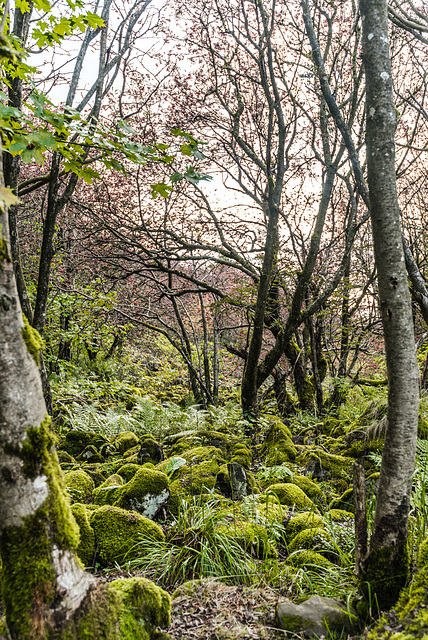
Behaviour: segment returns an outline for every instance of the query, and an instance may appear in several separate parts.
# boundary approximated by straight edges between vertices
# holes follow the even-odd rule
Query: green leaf
[[[17,196],[13,193],[12,189],[0,186],[0,208],[4,211],[5,207],[8,207],[19,203]]]
[[[157,183],[159,184],[150,185],[152,189],[152,199],[156,199],[158,195],[160,195],[164,198],[168,197],[172,191],[172,187],[163,183]]]

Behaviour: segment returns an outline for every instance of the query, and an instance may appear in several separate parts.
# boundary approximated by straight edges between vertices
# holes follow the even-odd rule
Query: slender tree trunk
[[[396,114],[393,98],[392,72],[389,52],[387,0],[360,0],[360,6],[363,28],[362,52],[366,75],[366,124],[367,164],[371,217],[388,375],[388,424],[385,439],[373,531],[368,556],[365,563],[365,578],[374,591],[381,609],[392,606],[406,580],[408,571],[407,526],[416,449],[419,398],[418,369],[416,358],[411,307],[404,256],[395,175],[395,144]]]
[[[256,421],[259,415],[258,398],[258,382],[257,378],[258,370],[258,364],[262,346],[266,307],[268,299],[272,273],[277,252],[278,240],[278,210],[277,206],[271,206],[269,216],[264,257],[258,288],[251,338],[248,350],[248,354],[244,370],[241,389],[241,399],[243,415],[250,423]]]

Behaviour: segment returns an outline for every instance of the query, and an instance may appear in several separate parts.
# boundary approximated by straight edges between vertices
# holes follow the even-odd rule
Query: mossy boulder
[[[154,518],[158,512],[166,503],[170,495],[168,479],[166,475],[159,471],[153,469],[141,468],[131,479],[118,490],[114,505],[121,508],[135,511],[148,518]]]
[[[252,493],[252,487],[244,467],[235,462],[232,462],[221,466],[217,475],[216,484],[216,489],[226,497],[235,500],[241,500]]]
[[[205,492],[207,489],[210,490],[214,489],[220,468],[215,460],[208,461],[208,460],[192,466],[182,465],[178,471],[177,470],[176,480],[185,491],[190,495],[198,495]]]
[[[331,538],[325,530],[319,527],[315,527],[302,530],[294,537],[288,545],[288,551],[290,554],[301,549],[311,549],[319,553],[323,553],[331,543]]]
[[[138,464],[144,464],[151,461],[155,465],[164,460],[164,455],[162,447],[151,435],[143,435],[140,440],[141,445],[137,455]]]
[[[321,515],[313,512],[305,512],[296,515],[289,520],[286,525],[286,531],[287,539],[290,541],[301,531],[305,529],[319,527],[324,527],[324,521]]]
[[[140,628],[139,639],[146,640],[168,638],[169,636],[156,632],[156,627],[167,628],[170,624],[170,613],[171,603],[169,594],[149,580],[141,577],[135,577],[116,580],[109,584],[109,590],[119,594],[123,604],[123,611],[121,623],[122,638],[136,638],[136,621]]]
[[[319,553],[308,549],[304,549],[293,552],[293,554],[288,557],[288,562],[292,565],[296,567],[308,567],[315,571],[319,568],[329,569],[333,566],[331,562],[325,557]]]
[[[127,463],[122,465],[118,468],[116,473],[123,478],[124,482],[129,482],[140,469],[141,468],[139,464],[131,463]]]
[[[81,502],[87,499],[90,499],[95,488],[95,484],[92,478],[82,470],[75,470],[67,472],[64,476],[64,479],[68,494],[73,501]]]
[[[251,453],[243,442],[229,433],[225,433],[220,431],[202,430],[198,431],[184,432],[175,436],[170,436],[164,439],[163,444],[167,448],[168,456],[181,456],[187,450],[199,447],[213,447],[220,450],[223,462],[230,461],[235,455],[237,451],[241,450],[241,455],[245,449],[246,460]]]
[[[85,505],[81,503],[74,503],[71,508],[72,513],[78,525],[80,533],[80,541],[76,551],[80,559],[85,567],[93,565],[95,554],[95,536],[94,531],[90,523],[90,516],[91,512],[87,509]]]
[[[57,453],[60,464],[63,463],[68,463],[72,464],[76,463],[76,462],[75,458],[66,451],[62,450],[58,450]]]
[[[353,487],[351,486],[339,497],[332,500],[329,506],[330,510],[338,510],[345,511],[350,513],[354,513],[354,496]]]
[[[119,490],[124,484],[123,478],[118,474],[112,474],[98,487],[93,492],[92,496],[94,504],[99,505],[113,505],[119,494]]]
[[[115,506],[105,505],[91,513],[89,521],[95,535],[97,551],[97,556],[101,562],[106,564],[116,562],[120,563],[138,557],[139,553],[137,544],[141,536],[153,538],[158,541],[165,541],[165,536],[160,526],[139,514]]]
[[[79,457],[89,446],[93,446],[96,452],[101,452],[102,448],[108,446],[108,441],[102,435],[79,430],[70,430],[66,435],[61,447],[65,451],[75,458]]]
[[[265,490],[274,485],[280,483],[291,483],[297,486],[312,500],[318,503],[326,501],[324,493],[319,485],[308,477],[297,474],[290,473],[288,477],[283,475],[279,478],[270,478],[263,481],[262,485]],[[283,469],[283,467],[279,467],[279,469]]]
[[[260,448],[260,456],[265,459],[265,465],[268,467],[280,465],[286,462],[295,460],[297,454],[297,450],[292,441],[290,429],[278,418],[270,417],[271,424],[266,434],[264,441]]]
[[[247,469],[249,469],[251,465],[253,457],[250,449],[244,445],[238,443],[233,449],[232,453],[231,462],[235,462]]]
[[[347,521],[351,520],[354,521],[353,513],[342,509],[331,509],[325,513],[325,517],[326,521],[330,520],[334,522]]]
[[[349,607],[346,603],[334,599],[318,596],[314,596],[298,605],[288,601],[279,603],[277,608],[276,617],[278,626],[286,631],[293,632],[299,637],[343,638],[355,633],[358,629],[359,623],[357,615]]]
[[[317,480],[331,480],[336,487],[343,490],[349,485],[349,480],[352,476],[352,468],[353,460],[344,456],[329,453],[320,448],[310,448],[304,450],[298,457],[298,463],[306,468],[305,474]]]
[[[277,483],[269,487],[268,491],[274,493],[278,498],[281,504],[290,506],[300,510],[306,509],[307,510],[316,508],[314,504],[306,494],[296,485],[292,483]]]
[[[188,465],[191,466],[199,465],[203,462],[212,462],[218,465],[223,464],[225,461],[223,453],[219,448],[212,446],[201,446],[199,447],[194,447],[190,449],[183,451],[181,455],[186,460]]]
[[[119,453],[123,454],[127,451],[138,445],[140,441],[138,437],[134,432],[130,431],[124,431],[117,436],[114,443],[116,448],[119,452]]]

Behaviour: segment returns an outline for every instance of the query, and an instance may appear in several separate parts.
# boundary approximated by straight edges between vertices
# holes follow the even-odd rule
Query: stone
[[[355,632],[358,626],[358,618],[353,610],[347,608],[346,604],[338,600],[317,595],[298,605],[289,601],[281,602],[277,605],[276,617],[279,628],[297,633],[309,638],[322,636],[331,637],[341,637],[344,631],[351,633]]]

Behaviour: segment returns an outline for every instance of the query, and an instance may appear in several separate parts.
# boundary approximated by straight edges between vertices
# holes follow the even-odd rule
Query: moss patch
[[[160,541],[164,541],[165,537],[160,526],[137,513],[106,505],[91,513],[89,522],[94,531],[97,549],[97,555],[103,563],[120,562],[138,557],[138,550],[135,546],[141,535]]]
[[[281,504],[287,505],[291,507],[294,506],[298,509],[314,509],[315,505],[305,493],[297,486],[291,483],[280,483],[269,486],[269,491],[274,493],[278,498]]]
[[[80,542],[77,548],[77,554],[85,567],[93,565],[95,554],[95,536],[94,531],[90,524],[89,518],[90,514],[84,504],[78,503],[74,503],[71,508],[72,513],[78,525],[80,534]]]
[[[40,363],[40,352],[43,348],[44,344],[43,340],[37,330],[30,325],[28,320],[24,314],[23,316],[24,325],[21,330],[24,341],[26,345],[28,351],[37,365],[38,367]]]
[[[72,500],[79,502],[86,499],[90,498],[95,487],[95,484],[92,478],[82,470],[75,470],[68,472],[64,475],[64,479],[68,493]]]

